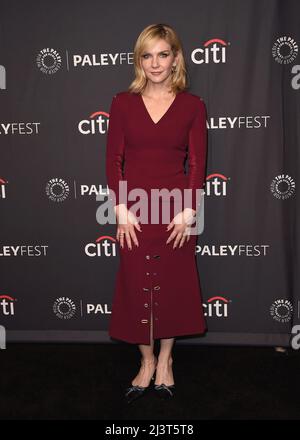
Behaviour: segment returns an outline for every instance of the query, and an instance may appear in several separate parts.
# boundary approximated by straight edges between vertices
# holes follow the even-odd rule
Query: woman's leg
[[[167,339],[161,339],[161,345],[160,352],[158,358],[158,362],[156,370],[156,375],[155,384],[159,385],[163,383],[168,386],[174,384],[174,378],[172,368],[173,359],[172,356],[172,349],[175,339],[176,338],[171,338]]]
[[[153,326],[152,323],[152,316],[151,314],[150,333],[150,345],[144,345],[142,344],[138,345],[140,351],[142,355],[141,363],[141,367],[139,372],[136,377],[132,381],[132,385],[138,385],[143,387],[147,387],[150,383],[152,377],[155,371],[157,360],[154,354]]]

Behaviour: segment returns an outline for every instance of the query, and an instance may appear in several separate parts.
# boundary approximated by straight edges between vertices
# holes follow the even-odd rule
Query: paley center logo
[[[277,63],[286,65],[294,62],[298,54],[298,45],[294,38],[285,35],[278,38],[277,39],[272,48],[272,54],[274,59]],[[292,66],[290,71],[291,75],[291,87],[295,90],[300,90],[300,67],[299,63]]]
[[[92,68],[97,67],[106,68],[124,65],[128,65],[133,64],[133,52],[102,53],[95,53],[91,54],[87,53],[71,53],[66,49],[64,58],[65,62],[66,70],[74,69]],[[56,73],[62,67],[62,57],[58,50],[53,48],[44,48],[36,55],[36,64],[42,73],[51,75]]]
[[[210,298],[205,302],[203,304],[204,312],[204,316],[222,318],[227,318],[228,316],[228,305],[232,302],[226,298],[222,296],[215,296]]]
[[[66,200],[70,195],[71,191],[71,186],[64,178],[56,177],[49,180],[46,185],[45,190],[46,194],[51,201],[56,202],[62,202]],[[103,198],[109,194],[108,185],[96,184],[77,183],[76,180],[73,180],[72,191],[72,195],[76,200],[79,196],[82,197],[90,197],[95,198],[99,197]],[[0,190],[1,192],[1,185]],[[0,196],[1,199],[1,193]]]
[[[76,316],[77,309],[79,309],[80,317],[84,317],[86,315],[94,316],[99,314],[102,315],[107,315],[112,314],[108,303],[102,304],[97,303],[97,304],[86,302],[80,299],[80,307],[78,308],[73,300],[69,297],[65,296],[61,296],[54,301],[53,307],[53,311],[57,318],[64,320],[68,320]]]
[[[286,174],[283,174],[276,176],[272,181],[270,185],[270,189],[274,197],[280,199],[286,199],[294,195],[295,191],[295,182],[292,178],[292,177]]]
[[[43,48],[38,54],[36,58],[36,60],[37,66],[42,73],[47,74],[53,74],[57,72],[61,67],[62,62],[62,58],[59,52],[56,50],[52,48]]]
[[[204,64],[215,63],[226,63],[226,57],[227,49],[230,44],[223,40],[224,39],[215,38],[209,40],[204,43],[203,47],[199,47],[193,50],[191,54],[191,58],[194,64],[201,64],[206,63]]]
[[[284,299],[276,299],[270,307],[270,314],[273,318],[275,320],[282,323],[286,323],[290,321],[292,317],[293,311],[293,305],[290,300]]]
[[[295,40],[294,38],[285,35],[278,38],[277,39],[274,44],[272,48],[272,53],[273,57],[278,63],[283,64],[287,64],[292,63],[295,59],[298,53],[298,45]]]
[[[16,298],[13,298],[12,296],[4,294],[0,294],[0,315],[5,316],[11,316],[15,315],[15,306]]]
[[[58,318],[66,320],[71,318],[75,315],[76,311],[76,306],[73,300],[68,297],[64,296],[57,298],[54,302],[53,307],[53,311],[54,313]]]
[[[51,201],[58,202],[62,202],[66,200],[69,195],[70,191],[69,185],[66,182],[66,181],[61,178],[56,178],[49,179],[51,180],[47,183],[45,190],[48,197]]]
[[[85,249],[85,254],[89,257],[114,257],[117,255],[117,251],[116,246],[117,241],[114,237],[107,235],[102,235],[104,236],[99,236],[95,241],[94,243],[90,243],[86,244]]]

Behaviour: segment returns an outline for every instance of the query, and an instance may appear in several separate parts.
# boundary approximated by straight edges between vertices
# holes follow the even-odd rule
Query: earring
[[[176,70],[176,64],[172,66],[172,72],[173,74]]]

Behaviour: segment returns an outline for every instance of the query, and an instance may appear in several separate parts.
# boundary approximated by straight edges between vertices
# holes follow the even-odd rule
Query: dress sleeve
[[[109,125],[107,133],[106,150],[106,174],[107,184],[109,188],[109,199],[114,207],[120,203],[127,204],[120,199],[119,188],[119,182],[123,180],[123,161],[125,157],[124,150],[125,150],[124,133],[122,122],[122,117],[118,97],[116,94],[112,100],[109,113]],[[111,189],[115,193],[111,194]]]
[[[188,188],[192,190],[192,202],[185,204],[185,207],[191,208],[197,211],[199,207],[201,198],[200,195],[201,191],[198,191],[198,198],[196,198],[196,190],[203,188],[205,176],[207,149],[207,132],[206,119],[207,113],[205,103],[200,97],[197,106],[197,112],[195,116],[189,132],[188,151]]]

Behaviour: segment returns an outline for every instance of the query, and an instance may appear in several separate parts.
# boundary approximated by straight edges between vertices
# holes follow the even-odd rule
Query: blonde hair
[[[170,46],[174,56],[178,55],[176,66],[176,70],[171,73],[171,91],[176,94],[180,91],[187,89],[187,72],[181,43],[179,38],[174,29],[168,25],[159,23],[161,24],[153,24],[148,26],[141,32],[136,41],[134,48],[134,56],[133,58],[134,62],[135,78],[128,88],[128,91],[134,93],[141,93],[144,89],[147,83],[147,79],[141,65],[141,56],[147,44],[154,39],[164,39]]]

